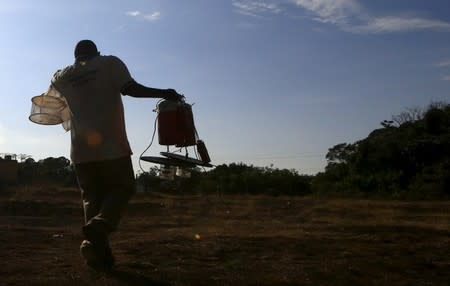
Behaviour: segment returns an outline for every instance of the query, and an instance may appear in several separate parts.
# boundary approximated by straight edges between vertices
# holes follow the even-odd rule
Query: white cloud
[[[147,14],[143,15],[143,18],[149,21],[154,21],[159,20],[161,15],[160,12],[153,12],[155,13]]]
[[[361,12],[361,8],[357,1],[353,0],[290,0],[295,4],[315,14],[314,19],[324,23],[329,23],[336,24],[340,26],[345,25],[350,21],[348,20]]]
[[[151,13],[149,13],[145,14],[139,11],[129,11],[125,13],[127,16],[140,18],[145,20],[148,21],[156,21],[160,19],[161,15],[162,14],[158,11]]]
[[[282,1],[278,0],[233,0],[232,4],[238,13],[254,17],[260,17],[267,13],[280,14],[283,10],[281,6],[286,7],[290,4],[308,11],[311,15],[311,19],[321,23],[334,25],[343,31],[355,33],[378,34],[385,33],[420,31],[428,30],[437,31],[450,32],[450,22],[443,21],[438,19],[426,18],[411,16],[407,17],[403,16],[387,15],[377,17],[371,16],[369,12],[364,9],[359,0],[286,0]]]
[[[450,67],[450,60],[445,60],[438,62],[432,65],[435,67],[438,68],[446,68]],[[448,75],[442,75],[440,79],[444,81],[450,81],[450,74],[446,74]]]
[[[283,10],[276,3],[265,1],[257,1],[233,0],[232,3],[238,13],[254,17],[260,17],[266,14],[278,14]]]
[[[127,14],[126,15],[134,17],[138,16],[142,13],[139,11],[130,11],[125,13]]]
[[[417,18],[413,18],[395,17],[390,16],[386,17],[383,17],[371,19],[366,25],[352,27],[351,29],[356,32],[380,33],[397,32],[419,31],[423,30],[450,31],[450,23],[444,21],[431,19]]]
[[[435,67],[450,67],[450,60],[445,60],[434,64]]]

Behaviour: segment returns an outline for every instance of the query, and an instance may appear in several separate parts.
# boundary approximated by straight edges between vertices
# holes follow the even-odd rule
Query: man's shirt
[[[118,58],[114,56],[97,56],[89,60],[77,62],[70,66],[56,72],[52,80],[52,85],[66,100],[72,113],[71,122],[71,158],[74,163],[78,163],[113,159],[128,156],[132,154],[126,134],[123,105],[120,91],[133,80],[125,64]]]

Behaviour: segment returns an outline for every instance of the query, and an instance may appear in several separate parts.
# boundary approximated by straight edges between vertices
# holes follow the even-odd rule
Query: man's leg
[[[85,260],[88,265],[98,270],[106,270],[111,267],[114,263],[108,241],[106,231],[97,231],[106,228],[102,222],[97,222],[94,228],[90,227],[92,223],[99,214],[104,197],[104,189],[101,182],[102,164],[98,162],[91,162],[87,163],[82,163],[75,166],[78,182],[82,197],[84,213],[85,223],[82,229],[85,238],[80,246],[80,251]],[[107,261],[106,266],[105,261]]]
[[[100,220],[106,223],[110,232],[115,231],[122,217],[124,211],[128,205],[128,203],[135,191],[135,180],[131,157],[126,157],[115,160],[111,160],[106,168],[105,167],[106,173],[103,174],[107,176],[103,178],[105,192],[101,206],[98,215],[91,220]]]
[[[86,163],[76,164],[75,167],[78,183],[81,193],[84,212],[84,220],[86,224],[94,217],[98,214],[101,206],[102,196],[101,187],[98,183],[97,165],[94,161],[93,163]]]
[[[95,167],[95,172],[98,174],[99,186],[102,191],[100,194],[101,199],[95,199],[95,215],[89,213],[91,205],[88,204],[86,219],[86,223],[83,228],[83,232],[85,236],[90,243],[83,246],[87,249],[94,247],[96,250],[96,256],[99,258],[91,264],[94,268],[106,268],[102,270],[109,270],[113,266],[114,260],[109,245],[108,234],[115,230],[121,218],[122,214],[135,190],[134,173],[130,157],[98,162]]]

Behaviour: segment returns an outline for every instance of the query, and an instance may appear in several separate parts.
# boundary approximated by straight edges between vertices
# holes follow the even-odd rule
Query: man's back
[[[71,135],[72,139],[71,154],[72,160],[76,163],[112,159],[130,155],[131,151],[126,135],[123,106],[121,96],[120,89],[128,83],[133,81],[124,63],[115,56],[97,56],[85,61],[78,61],[55,74],[52,80],[52,84],[65,98],[72,113],[72,126]]]

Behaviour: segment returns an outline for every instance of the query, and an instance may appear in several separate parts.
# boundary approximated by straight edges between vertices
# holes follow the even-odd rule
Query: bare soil
[[[450,201],[417,202],[366,200],[323,199],[311,197],[282,197],[260,196],[139,194],[134,197],[117,232],[111,236],[113,250],[117,260],[117,270],[109,275],[100,275],[88,271],[79,254],[79,245],[82,239],[80,231],[83,219],[79,192],[75,189],[43,188],[24,188],[0,196],[0,285],[276,285],[450,285]]]

